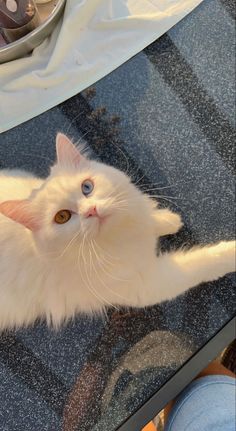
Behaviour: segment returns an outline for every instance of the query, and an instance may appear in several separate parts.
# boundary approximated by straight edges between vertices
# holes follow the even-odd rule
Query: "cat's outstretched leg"
[[[156,230],[157,236],[162,236],[176,233],[179,231],[183,224],[181,218],[178,214],[174,213],[167,209],[158,209],[154,212],[153,216],[155,220],[156,224]]]
[[[220,242],[219,244],[202,247],[198,247],[191,249],[188,251],[178,251],[162,255],[157,259],[156,276],[157,296],[158,301],[155,302],[173,298],[190,288],[198,285],[203,282],[207,282],[215,280],[227,274],[235,271],[235,259],[236,241],[230,241],[228,242]],[[155,280],[153,280],[153,287],[155,284]]]

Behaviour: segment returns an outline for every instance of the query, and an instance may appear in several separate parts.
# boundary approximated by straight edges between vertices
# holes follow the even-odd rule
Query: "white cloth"
[[[5,131],[34,117],[73,96],[103,77],[158,38],[197,6],[203,0],[67,0],[64,16],[51,36],[47,39],[27,57],[0,65],[0,132]]]

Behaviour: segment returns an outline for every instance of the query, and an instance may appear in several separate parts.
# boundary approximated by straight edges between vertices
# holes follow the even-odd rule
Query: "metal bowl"
[[[55,6],[48,17],[45,19],[44,15],[43,6],[38,6],[39,12],[43,20],[42,24],[32,31],[25,36],[16,41],[6,45],[0,48],[0,63],[8,62],[19,58],[29,54],[32,50],[43,42],[45,38],[49,36],[52,32],[59,20],[63,12],[65,6],[66,0],[57,0]]]

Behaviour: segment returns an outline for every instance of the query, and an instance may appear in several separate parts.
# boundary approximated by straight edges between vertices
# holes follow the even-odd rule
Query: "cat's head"
[[[122,242],[128,232],[138,225],[141,230],[151,208],[151,201],[140,192],[131,182],[129,176],[114,168],[95,161],[90,160],[81,153],[65,135],[58,134],[56,141],[57,163],[52,167],[50,176],[44,181],[40,189],[34,190],[27,200],[19,201],[8,201],[0,204],[0,212],[33,232],[36,244],[41,250],[55,252],[64,250],[74,244],[78,244],[87,239],[108,240],[115,237]]]

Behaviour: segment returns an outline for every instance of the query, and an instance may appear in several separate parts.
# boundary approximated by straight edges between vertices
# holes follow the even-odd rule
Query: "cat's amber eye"
[[[55,215],[54,220],[57,224],[64,224],[68,222],[71,218],[72,214],[71,211],[67,210],[61,210]]]

